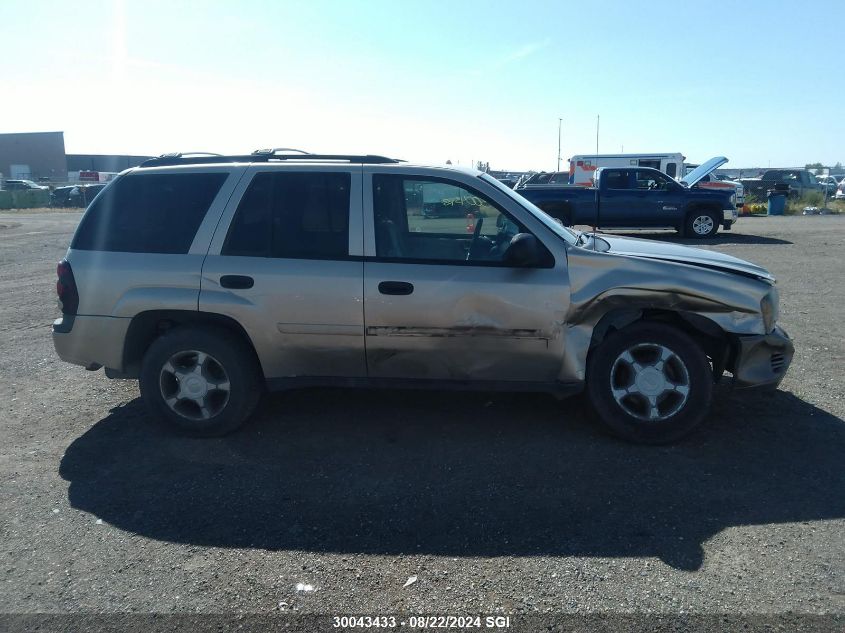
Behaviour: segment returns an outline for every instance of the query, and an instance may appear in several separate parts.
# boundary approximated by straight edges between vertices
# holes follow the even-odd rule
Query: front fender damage
[[[682,315],[696,315],[713,323],[725,332],[740,335],[765,334],[759,304],[769,287],[763,282],[735,274],[683,264],[581,250],[571,249],[568,256],[571,291],[570,308],[566,318],[565,345],[567,350],[561,375],[562,380],[585,380],[587,358],[595,329],[603,317],[613,312],[637,318],[645,311],[653,310],[673,312]]]

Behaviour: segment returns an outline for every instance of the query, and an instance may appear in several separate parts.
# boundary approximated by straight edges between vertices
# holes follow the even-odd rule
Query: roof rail
[[[266,149],[258,149],[251,153],[254,155],[273,155],[282,152],[295,152],[306,155],[311,153],[303,150],[298,149],[294,148],[270,148]]]
[[[213,155],[197,153],[187,154],[179,153],[175,154],[167,154],[144,161],[138,166],[143,167],[170,166],[196,164],[234,163],[249,163],[287,161],[303,161],[344,162],[366,164],[386,164],[404,162],[400,160],[377,155],[303,154],[282,154],[266,153],[243,155]]]
[[[222,156],[221,154],[209,152],[177,152],[175,153],[166,153],[159,156],[159,158],[177,158],[197,156],[213,156],[217,157]]]

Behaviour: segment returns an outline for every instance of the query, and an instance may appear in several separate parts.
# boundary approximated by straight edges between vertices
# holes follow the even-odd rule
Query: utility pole
[[[599,137],[600,119],[600,115],[597,115],[596,139],[596,153],[598,156],[599,152]]]
[[[555,170],[558,172],[560,171],[561,153],[561,138],[562,118],[559,118],[558,141],[557,169]]]

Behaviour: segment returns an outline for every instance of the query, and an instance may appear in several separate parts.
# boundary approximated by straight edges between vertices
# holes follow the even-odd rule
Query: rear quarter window
[[[85,214],[71,244],[72,249],[123,252],[173,254],[187,254],[197,230],[208,209],[227,177],[227,172],[213,173],[151,174],[131,174],[119,178],[99,196]]]

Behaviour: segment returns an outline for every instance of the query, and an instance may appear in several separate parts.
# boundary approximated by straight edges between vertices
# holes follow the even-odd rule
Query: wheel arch
[[[684,214],[685,220],[689,219],[691,214],[704,211],[713,213],[716,215],[716,219],[719,220],[722,212],[722,205],[715,201],[692,201],[685,207]]]
[[[618,308],[605,313],[594,326],[589,347],[588,356],[612,333],[639,322],[662,323],[677,328],[692,338],[713,364],[713,372],[716,379],[731,365],[735,347],[731,337],[715,321],[693,312],[664,309],[638,308]]]
[[[136,378],[140,375],[141,362],[147,349],[159,336],[176,327],[210,327],[224,329],[230,332],[240,340],[252,355],[263,380],[263,370],[253,342],[243,326],[233,318],[216,313],[182,310],[151,310],[139,313],[133,317],[126,334],[123,353],[123,371],[121,377]]]

